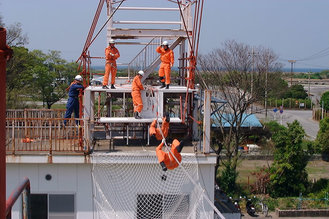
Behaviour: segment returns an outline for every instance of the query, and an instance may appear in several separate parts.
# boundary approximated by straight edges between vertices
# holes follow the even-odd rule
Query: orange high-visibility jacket
[[[160,53],[160,58],[162,62],[171,64],[172,66],[174,63],[174,54],[173,52],[169,47],[166,51],[163,47],[159,46],[158,48],[157,46],[156,52]]]
[[[167,153],[161,150],[164,144],[165,143],[161,143],[156,149],[156,154],[158,158],[159,163],[164,162],[167,168],[168,169],[172,170],[176,168],[179,164],[177,162],[176,159],[177,159],[180,163],[182,159],[182,158],[180,153],[177,151],[176,147],[180,145],[180,142],[176,139],[174,139],[173,143],[172,141],[171,151],[176,158],[175,158],[170,154],[172,153]]]
[[[113,48],[110,46],[108,46],[105,50],[105,54],[106,62],[115,62],[117,58],[118,59],[120,56],[120,54],[117,48],[113,47]],[[113,56],[111,55],[112,53],[113,55]]]
[[[141,82],[141,80],[139,76],[140,75],[136,75],[133,80],[132,85],[132,91],[137,91],[144,90],[144,88]]]

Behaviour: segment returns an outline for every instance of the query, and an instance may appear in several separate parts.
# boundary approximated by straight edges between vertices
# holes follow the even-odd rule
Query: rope
[[[98,36],[100,33],[104,28],[116,12],[119,8],[121,5],[125,0],[122,0],[120,3],[111,14],[107,20],[101,28],[97,33],[93,39],[91,40],[89,44],[85,46],[85,48],[82,53],[83,54],[84,54],[95,40]],[[82,54],[80,57],[79,60],[81,57],[82,56],[83,56]]]
[[[167,145],[166,140],[162,131],[163,130],[159,128],[162,138],[162,142],[163,142],[166,148],[175,160],[179,165],[179,166],[188,177],[190,180],[194,185],[197,188],[201,191],[203,196],[209,204],[221,219],[225,219],[225,218],[212,202],[210,201],[208,197],[205,193],[205,191],[201,186],[201,185],[196,183],[192,177],[190,176],[186,170],[181,164],[175,156],[170,149],[171,148]],[[158,112],[157,115],[157,125],[160,126],[158,119]]]

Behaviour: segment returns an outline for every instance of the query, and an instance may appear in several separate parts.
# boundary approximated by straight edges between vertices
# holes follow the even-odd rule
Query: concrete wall
[[[76,219],[88,219],[93,218],[92,182],[91,179],[91,164],[53,164],[13,163],[7,163],[7,176],[6,180],[7,184],[7,192],[6,197],[8,198],[11,192],[24,177],[29,177],[31,184],[31,193],[56,194],[75,194],[75,201]],[[21,199],[17,200],[12,212],[13,219],[17,219],[21,218]],[[52,179],[48,181],[44,178],[46,174],[51,174]]]

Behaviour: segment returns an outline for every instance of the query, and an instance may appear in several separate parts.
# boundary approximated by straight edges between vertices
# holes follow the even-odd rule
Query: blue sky
[[[205,0],[199,52],[206,53],[221,46],[222,42],[232,39],[254,46],[260,45],[271,48],[277,53],[284,64],[289,67],[287,59],[302,59],[329,48],[329,0]],[[26,47],[33,49],[40,49],[46,52],[50,50],[58,50],[62,52],[62,57],[70,61],[75,61],[80,55],[96,9],[98,4],[98,0],[22,0],[1,0],[0,5],[0,12],[6,25],[16,22],[22,23],[23,30],[28,34],[30,44]],[[297,62],[295,68],[329,68],[329,51],[328,56],[311,60]],[[102,56],[106,45],[105,32],[102,32],[100,36],[95,42],[91,50],[92,54],[96,56]],[[136,51],[122,51],[122,62],[126,62]],[[175,7],[176,5],[165,0],[157,0],[159,5],[165,5],[169,7]],[[152,0],[138,0],[140,5],[147,5]],[[105,11],[103,11],[100,26],[106,21]],[[127,3],[132,2],[137,2],[128,0]]]

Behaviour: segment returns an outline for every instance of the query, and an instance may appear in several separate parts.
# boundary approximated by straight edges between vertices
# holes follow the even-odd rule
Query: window
[[[31,194],[31,218],[36,219],[75,219],[75,198],[73,194]]]

